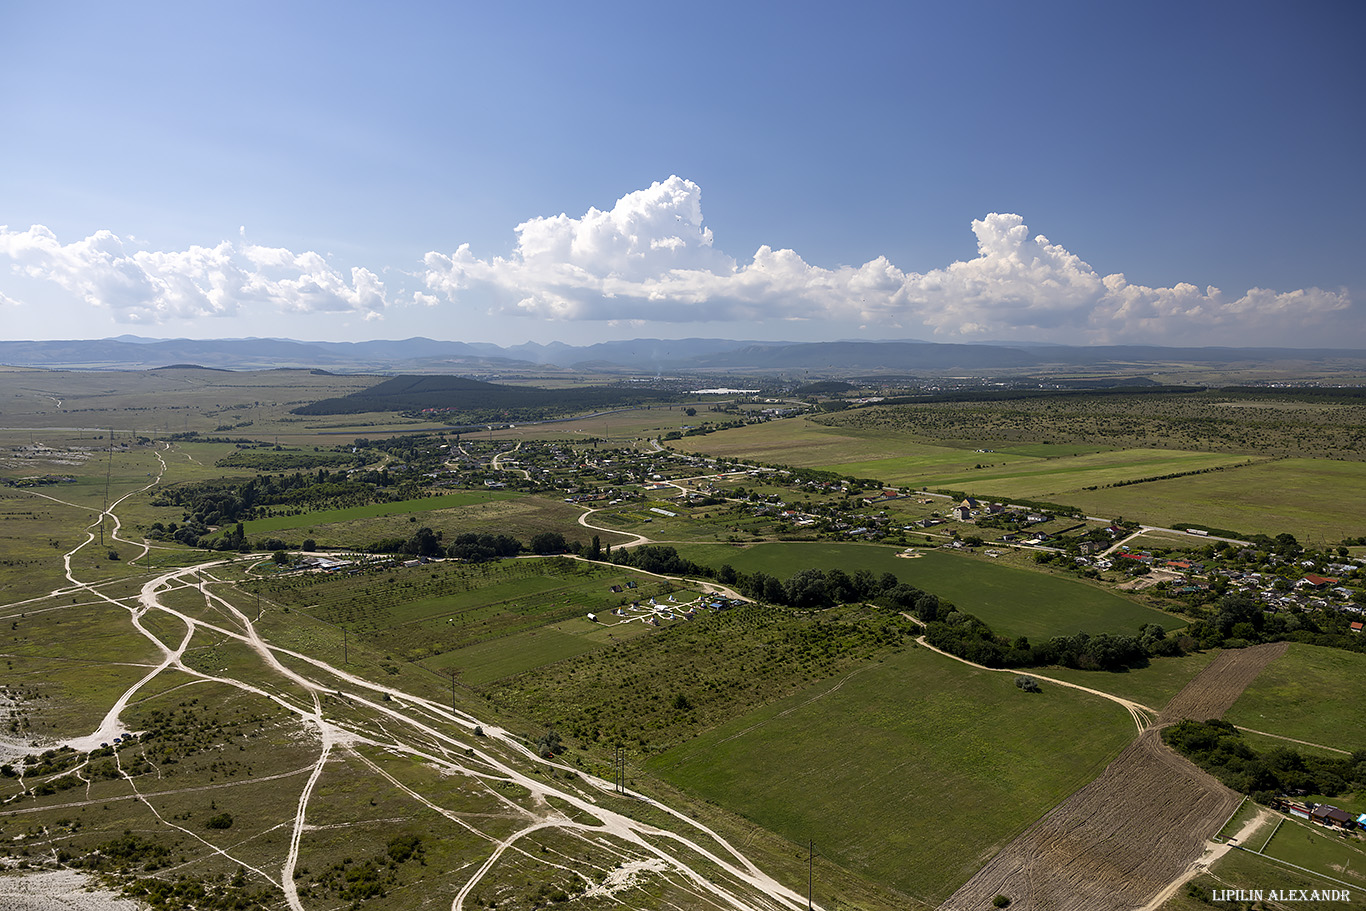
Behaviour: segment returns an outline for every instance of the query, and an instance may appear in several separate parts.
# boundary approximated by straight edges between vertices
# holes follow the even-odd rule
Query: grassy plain
[[[365,516],[358,510],[375,510],[371,507],[309,513],[280,518],[289,524],[262,529],[261,533],[283,533],[295,544],[304,537],[313,538],[321,548],[347,549],[388,538],[408,538],[418,527],[427,526],[442,534],[447,542],[464,533],[511,535],[526,544],[538,533],[549,531],[563,534],[566,540],[588,542],[596,533],[604,544],[612,545],[632,539],[630,534],[591,530],[579,524],[583,509],[558,499],[535,495],[475,491],[441,496],[415,502],[411,512],[391,511],[382,508],[396,504],[380,504],[380,514]],[[246,522],[248,534],[256,534],[257,524]],[[265,519],[258,522],[273,522],[277,519]]]
[[[816,468],[850,462],[850,456],[856,454],[867,460],[896,459],[935,468],[952,465],[969,468],[981,459],[969,449],[933,444],[892,431],[877,429],[866,430],[826,426],[806,417],[795,417],[673,441],[669,445],[681,451],[797,467]]]
[[[1001,499],[1017,498],[1070,501],[1072,492],[1170,474],[1247,464],[1248,458],[1239,455],[1148,449],[1126,449],[1106,452],[1026,460],[1015,458],[1000,463],[998,453],[983,453],[969,470],[937,471],[912,460],[893,459],[839,464],[823,467],[841,474],[878,478],[892,485],[963,490],[975,495]]]
[[[1204,898],[1193,896],[1185,887],[1160,907],[1164,911],[1207,911],[1212,906],[1208,897],[1220,890],[1243,890],[1248,894],[1241,903],[1223,903],[1223,907],[1257,907],[1251,897],[1254,890],[1262,890],[1264,906],[1300,909],[1307,911],[1343,911],[1366,908],[1366,892],[1352,878],[1333,870],[1332,849],[1339,846],[1327,844],[1325,855],[1303,858],[1310,862],[1298,865],[1309,869],[1299,870],[1289,866],[1270,851],[1265,856],[1249,850],[1233,850],[1215,863],[1210,872],[1198,876],[1191,884],[1203,894]],[[1285,897],[1291,897],[1290,890],[1301,890],[1307,895],[1316,890],[1345,890],[1351,894],[1346,898],[1336,897],[1326,900],[1312,900],[1296,896],[1294,901],[1270,900],[1276,904],[1267,903],[1271,890],[1277,890]],[[1255,833],[1250,841],[1254,848],[1260,846],[1269,833],[1272,823]],[[1280,842],[1282,836],[1278,831],[1275,841]]]
[[[401,515],[405,516],[514,498],[516,494],[500,491],[461,491],[413,500],[378,503],[341,509],[321,510],[293,515],[272,516],[243,523],[246,535],[254,535],[319,525],[328,525],[352,522],[356,520]]]
[[[1235,725],[1351,751],[1366,749],[1366,713],[1361,709],[1366,703],[1366,655],[1292,642],[1287,652],[1265,669],[1223,717]]]
[[[849,573],[864,569],[879,575],[889,571],[904,582],[933,593],[982,619],[998,633],[1013,637],[1024,635],[1037,640],[1080,632],[1134,635],[1142,624],[1157,623],[1171,630],[1186,625],[1182,619],[1137,603],[1111,591],[1077,580],[937,550],[927,550],[914,559],[898,558],[896,548],[874,545],[793,542],[749,545],[678,545],[679,552],[693,561],[717,567],[727,563],[742,572],[764,571],[783,580],[803,568],[841,569]]]
[[[1082,685],[1137,702],[1159,711],[1188,683],[1219,654],[1217,648],[1201,652],[1195,652],[1179,657],[1153,659],[1147,667],[1126,669],[1119,671],[1089,671],[1053,666],[1044,671],[1046,675]]]
[[[1291,458],[1223,471],[1104,490],[1070,492],[1066,501],[1092,514],[1118,514],[1169,527],[1191,522],[1248,533],[1275,535],[1287,531],[1304,542],[1329,543],[1366,534],[1366,519],[1359,505],[1366,501],[1366,462]]]
[[[1028,695],[1013,686],[1011,675],[974,670],[924,649],[911,648],[833,681],[821,682],[784,700],[743,715],[649,761],[647,767],[665,779],[726,806],[800,844],[813,838],[823,855],[932,906],[948,896],[985,861],[1054,804],[1096,775],[1132,737],[1132,721],[1110,702],[1055,686],[1045,694]]]

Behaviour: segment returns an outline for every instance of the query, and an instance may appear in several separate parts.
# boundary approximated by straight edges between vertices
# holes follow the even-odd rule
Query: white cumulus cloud
[[[510,255],[480,258],[467,243],[450,253],[430,252],[422,259],[421,288],[390,295],[377,271],[362,267],[340,268],[320,254],[252,244],[243,225],[234,241],[160,252],[105,229],[65,245],[45,226],[14,232],[0,225],[0,254],[24,277],[52,282],[121,322],[147,324],[206,316],[327,313],[378,319],[399,302],[439,322],[443,308],[458,307],[461,312],[642,327],[652,324],[807,321],[884,336],[932,333],[944,339],[1009,338],[1101,343],[1127,341],[1185,344],[1291,343],[1308,337],[1331,338],[1352,303],[1345,292],[1312,288],[1284,291],[1254,288],[1238,295],[1183,282],[1164,288],[1129,283],[1123,273],[1100,275],[1077,254],[1031,231],[1018,214],[992,213],[970,224],[977,241],[976,256],[922,273],[903,271],[883,256],[858,266],[819,267],[792,250],[760,246],[747,261],[721,251],[703,217],[701,187],[676,175],[621,197],[610,209],[529,219],[515,227],[516,244]],[[0,306],[23,306],[0,290]]]
[[[258,305],[277,310],[301,312],[362,312],[368,319],[380,315],[386,306],[384,285],[373,272],[360,267],[342,273],[317,253],[302,253],[224,241],[212,247],[192,246],[182,251],[151,251],[138,249],[110,231],[102,230],[84,239],[63,245],[49,228],[37,224],[22,232],[0,226],[0,254],[10,257],[16,270],[30,277],[53,282],[90,304],[108,309],[117,321],[145,324],[207,316],[232,317],[244,306]]]
[[[428,290],[451,301],[471,297],[497,309],[547,318],[679,322],[781,318],[821,318],[858,313],[862,294],[894,294],[904,276],[883,258],[859,268],[821,269],[804,262],[794,251],[760,247],[751,262],[742,265],[715,248],[711,231],[703,225],[700,187],[675,176],[622,197],[609,212],[591,209],[579,219],[564,215],[534,218],[517,226],[517,249],[507,258],[478,259],[466,244],[451,254],[429,252],[424,260]]]
[[[1280,330],[1321,324],[1351,305],[1345,293],[1314,288],[1285,292],[1253,289],[1238,297],[1184,283],[1163,289],[1129,284],[1122,274],[1102,276],[1076,254],[1040,235],[1032,237],[1021,215],[995,212],[972,222],[978,256],[923,273],[905,273],[882,256],[858,267],[820,268],[790,250],[761,246],[749,262],[740,262],[717,249],[712,232],[703,223],[700,186],[677,176],[622,197],[608,212],[593,208],[579,218],[566,215],[533,218],[516,227],[517,244],[510,256],[480,259],[466,243],[450,254],[431,252],[424,259],[426,288],[435,296],[500,312],[554,319],[648,322],[831,320],[868,327],[927,328],[944,337],[1036,337],[1064,333],[1070,341],[1110,342],[1125,338],[1167,339],[1182,344],[1219,339],[1221,330],[1236,329],[1239,337],[1258,331],[1271,338]]]

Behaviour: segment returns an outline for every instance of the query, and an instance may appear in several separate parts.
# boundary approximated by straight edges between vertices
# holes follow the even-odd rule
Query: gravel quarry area
[[[79,872],[68,870],[19,871],[9,868],[0,873],[0,907],[8,911],[143,911],[145,906],[108,889],[100,887],[95,879]]]

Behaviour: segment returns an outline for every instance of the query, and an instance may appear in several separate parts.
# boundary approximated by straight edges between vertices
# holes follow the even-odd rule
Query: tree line
[[[1164,742],[1234,790],[1250,795],[1259,802],[1269,804],[1280,794],[1299,792],[1333,797],[1344,793],[1366,790],[1366,750],[1359,750],[1348,756],[1322,756],[1302,753],[1291,747],[1277,747],[1261,753],[1244,742],[1235,726],[1225,721],[1213,719],[1205,721],[1185,720],[1162,731]]]

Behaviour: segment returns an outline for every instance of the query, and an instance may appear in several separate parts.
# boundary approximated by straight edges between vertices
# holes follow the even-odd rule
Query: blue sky
[[[1077,343],[1366,345],[1366,97],[1366,7],[1357,2],[730,4],[551,3],[1,4],[0,45],[10,85],[0,98],[0,336],[5,338],[282,336],[333,340],[416,336],[505,343],[638,337],[1022,339]]]

